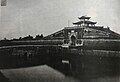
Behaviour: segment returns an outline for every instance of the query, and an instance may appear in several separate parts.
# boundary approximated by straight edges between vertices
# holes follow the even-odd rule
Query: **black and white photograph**
[[[120,0],[0,0],[0,82],[120,82]]]

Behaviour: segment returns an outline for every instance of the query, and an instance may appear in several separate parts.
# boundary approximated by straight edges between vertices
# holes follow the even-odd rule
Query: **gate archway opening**
[[[71,45],[75,46],[77,38],[76,39],[75,35],[73,35],[70,37],[71,41]]]

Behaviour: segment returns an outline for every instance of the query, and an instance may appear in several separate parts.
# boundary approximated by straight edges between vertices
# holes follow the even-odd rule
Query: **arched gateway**
[[[75,46],[77,38],[76,40],[76,38],[73,34],[70,38],[71,42],[71,45]]]
[[[64,32],[64,40],[63,47],[74,47],[83,46],[83,44],[81,44],[81,40],[83,35],[83,28],[78,28],[80,27],[76,28],[73,28],[69,27],[71,28],[67,27],[65,28],[63,29],[65,29]]]

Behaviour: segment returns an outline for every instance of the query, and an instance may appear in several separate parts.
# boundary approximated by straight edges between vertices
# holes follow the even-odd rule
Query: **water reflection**
[[[68,76],[66,76],[62,73],[46,65],[40,65],[42,66],[37,66],[25,68],[14,69],[10,69],[2,70],[2,73],[8,78],[9,78],[11,82],[78,82],[80,81],[76,79]]]
[[[118,82],[120,81],[119,77],[120,78],[119,74],[118,76],[108,76],[93,78],[83,77],[86,75],[78,74],[76,75],[78,77],[75,77],[75,75],[74,75],[68,74],[64,74],[63,72],[59,72],[58,69],[54,69],[46,65],[42,65],[40,66],[32,67],[24,68],[14,69],[10,69],[2,70],[2,73],[12,82]],[[89,74],[91,73],[86,73]],[[92,75],[87,75],[90,76]]]
[[[46,54],[44,50],[42,50],[39,52],[30,51],[33,49],[25,51],[25,50],[14,50],[14,54],[12,51],[12,56],[7,53],[8,52],[2,51],[4,52],[4,56],[3,57],[0,61],[4,59],[3,58],[8,59],[7,61],[5,60],[3,67],[4,69],[5,65],[7,67],[26,67],[36,65],[46,65],[54,69],[50,72],[53,73],[53,76],[51,73],[50,76],[49,76],[49,72],[45,72],[43,75],[43,77],[47,75],[47,77],[51,77],[51,76],[53,77],[51,79],[53,79],[57,78],[55,77],[54,73],[55,71],[60,72],[63,74],[64,78],[67,77],[68,81],[65,80],[64,82],[69,82],[71,79],[71,82],[92,82],[119,82],[120,72],[120,51],[114,51],[96,50],[79,50],[75,49],[67,50],[61,50],[61,52]],[[39,80],[41,76],[42,78],[42,74],[37,76],[33,75],[35,74],[34,73],[42,72],[43,70],[40,71],[41,68],[39,68],[31,70],[27,69],[22,69],[23,70],[19,71],[12,70],[12,72],[10,72],[11,70],[7,70],[6,72],[2,72],[8,74],[7,77],[11,78],[8,73],[12,73],[14,72],[14,78],[19,78],[19,77],[15,77],[20,73],[20,78],[21,76],[23,79],[24,74],[26,74],[26,77],[29,73],[33,74],[31,77],[32,78],[37,81],[36,82],[42,81],[43,82],[42,80]],[[62,80],[63,78],[62,79],[58,78],[55,81],[48,79],[47,80],[51,80],[49,82],[57,82],[57,80]],[[41,69],[46,69],[47,71],[52,70],[47,67],[42,66],[44,67]],[[26,72],[27,73],[21,74],[22,73],[25,71],[26,70]],[[28,77],[25,79],[30,79],[30,77]],[[25,81],[22,82],[28,82],[29,80]],[[25,52],[25,54],[21,54],[21,52],[23,53]],[[35,76],[35,79],[32,77]],[[29,71],[33,71],[32,73]],[[34,71],[39,70],[36,72]],[[11,58],[12,60],[12,61],[10,60]],[[3,63],[4,62],[0,63],[3,64]],[[40,77],[38,78],[36,78],[36,77]],[[33,66],[32,68],[34,68]],[[29,82],[32,82],[33,80],[32,81]],[[71,78],[68,78],[69,77]]]
[[[82,82],[89,82],[95,80],[93,79],[106,78],[119,77],[120,75],[120,60],[119,55],[120,55],[119,51],[108,51],[96,50],[98,51],[90,50],[84,50],[80,51],[81,54],[76,53],[74,54],[69,54],[70,58],[64,58],[61,60],[55,62],[53,61],[49,62],[48,65],[57,70],[63,73],[67,76],[70,76],[75,78]],[[61,61],[68,61],[66,62],[62,63],[64,62]],[[116,79],[113,81],[114,82]],[[67,53],[66,55],[68,55]],[[53,60],[55,60],[54,58]],[[118,78],[117,80],[119,80]]]

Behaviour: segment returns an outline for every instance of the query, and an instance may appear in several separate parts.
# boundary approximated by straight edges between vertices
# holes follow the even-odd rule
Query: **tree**
[[[29,35],[28,36],[21,38],[24,40],[33,40],[33,36]]]
[[[19,37],[19,40],[23,39],[21,38],[23,37]]]
[[[38,40],[39,40],[43,38],[43,34],[39,35],[40,34],[36,35],[35,39]]]
[[[43,38],[43,34],[42,33],[40,37]]]

